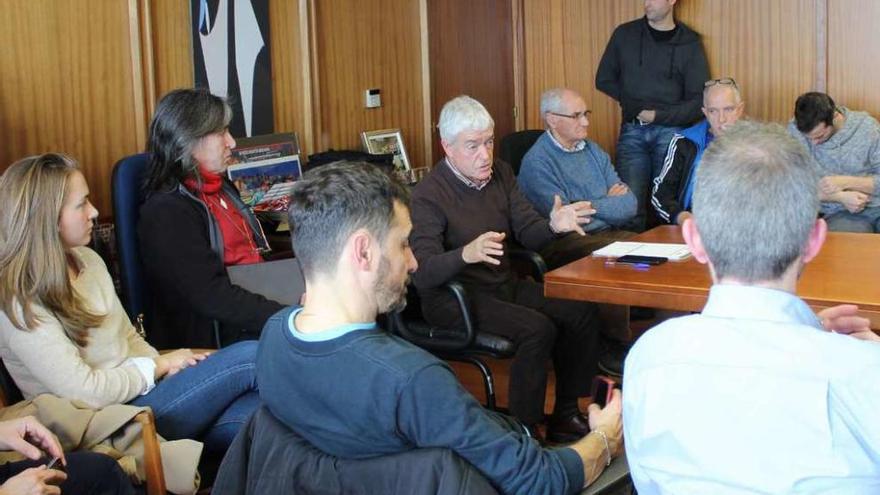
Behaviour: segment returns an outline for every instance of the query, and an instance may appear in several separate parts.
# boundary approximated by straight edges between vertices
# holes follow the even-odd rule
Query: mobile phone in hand
[[[65,466],[61,463],[61,457],[53,457],[46,465],[47,469],[53,469],[61,471],[66,472]]]
[[[611,401],[613,390],[617,385],[613,379],[606,376],[596,375],[593,380],[591,390],[591,395],[593,402],[603,408]]]

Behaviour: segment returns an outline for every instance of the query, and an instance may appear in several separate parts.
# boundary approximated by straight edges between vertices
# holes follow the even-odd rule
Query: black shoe
[[[613,340],[609,340],[604,343],[604,348],[600,355],[598,362],[598,366],[599,370],[606,374],[616,377],[623,376],[624,361],[631,345],[623,342]]]
[[[548,422],[546,439],[550,442],[555,443],[570,443],[575,442],[588,434],[590,430],[588,420],[582,413],[578,412],[568,417],[560,419],[552,416]]]

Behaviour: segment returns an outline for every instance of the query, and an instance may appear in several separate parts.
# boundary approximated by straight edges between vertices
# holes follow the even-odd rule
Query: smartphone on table
[[[669,258],[663,257],[633,255],[625,255],[615,259],[615,263],[633,264],[658,265],[667,262]]]

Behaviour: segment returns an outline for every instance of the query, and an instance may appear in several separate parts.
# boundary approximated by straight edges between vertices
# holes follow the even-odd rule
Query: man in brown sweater
[[[507,164],[493,161],[494,121],[482,105],[470,97],[460,96],[446,103],[441,112],[439,125],[442,143],[446,156],[414,190],[412,198],[413,229],[409,239],[420,267],[412,278],[422,297],[424,316],[430,323],[441,326],[459,326],[460,318],[455,300],[441,287],[453,278],[466,286],[475,323],[483,331],[508,337],[518,345],[510,370],[509,407],[512,414],[529,426],[542,422],[546,383],[546,361],[552,358],[557,379],[555,409],[548,425],[548,440],[561,442],[574,440],[588,433],[589,428],[577,405],[578,397],[588,395],[590,382],[595,372],[598,329],[595,306],[589,303],[544,299],[542,285],[516,276],[505,253],[506,241],[514,241],[536,252],[559,234],[573,231],[584,234],[581,224],[587,223],[594,212],[586,201],[563,205],[557,196],[548,220],[538,214],[517,187],[513,172]]]

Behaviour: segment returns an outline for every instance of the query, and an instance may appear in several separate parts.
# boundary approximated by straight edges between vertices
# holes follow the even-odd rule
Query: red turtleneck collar
[[[218,224],[223,237],[224,249],[224,262],[226,266],[261,262],[262,258],[257,247],[252,230],[245,218],[228,196],[222,189],[223,181],[223,175],[207,172],[200,168],[199,172],[201,180],[201,184],[194,178],[187,178],[184,182],[185,187],[204,202],[207,206],[211,214]]]

